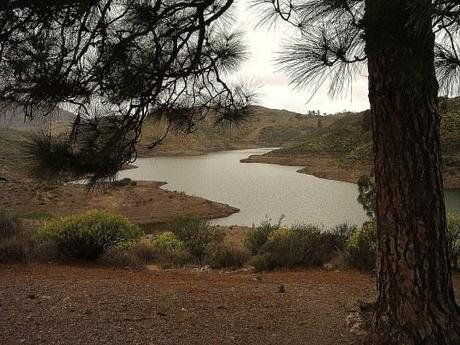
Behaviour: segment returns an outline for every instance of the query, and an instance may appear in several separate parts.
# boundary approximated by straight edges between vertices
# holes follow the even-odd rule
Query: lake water
[[[168,182],[162,188],[172,191],[178,191],[231,205],[240,209],[239,213],[214,221],[214,223],[224,225],[247,225],[258,224],[267,217],[277,221],[281,215],[286,216],[282,224],[311,223],[320,223],[329,226],[345,222],[359,224],[367,220],[365,213],[357,200],[358,193],[356,184],[323,179],[309,175],[297,173],[298,167],[253,163],[240,163],[240,160],[254,154],[262,154],[273,149],[251,149],[249,150],[226,151],[200,156],[188,156],[141,158],[134,163],[138,168],[120,172],[119,178],[129,177],[134,180],[151,180]],[[460,213],[460,190],[447,192],[446,199],[449,211]]]

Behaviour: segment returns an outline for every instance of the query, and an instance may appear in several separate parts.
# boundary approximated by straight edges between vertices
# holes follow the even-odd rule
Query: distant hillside
[[[0,128],[0,179],[24,178],[26,174],[24,172],[24,159],[23,154],[21,151],[22,144],[25,139],[25,133],[15,129],[7,128]]]
[[[371,126],[369,112],[343,114],[339,117],[333,116],[326,116],[333,121],[329,126],[312,130],[307,138],[300,144],[294,145],[271,152],[263,156],[252,157],[246,162],[267,162],[291,165],[301,165],[305,166],[304,172],[323,177],[355,182],[361,174],[371,174],[372,164],[372,145]],[[453,188],[460,188],[460,97],[442,102],[441,137],[443,160],[443,172],[446,185]]]
[[[237,126],[215,127],[211,119],[198,125],[196,132],[185,136],[177,133],[171,133],[164,142],[153,150],[148,150],[146,146],[163,133],[165,126],[160,124],[151,122],[146,124],[143,129],[143,134],[138,149],[141,156],[150,156],[154,154],[164,155],[185,154],[197,154],[216,151],[257,147],[277,147],[298,144],[305,141],[309,137],[311,132],[319,127],[326,127],[333,123],[335,119],[313,115],[304,115],[284,110],[275,110],[253,105],[252,114],[248,120]]]
[[[73,121],[76,116],[72,113],[67,111],[59,107],[50,114],[43,114],[37,113],[33,119],[26,118],[22,107],[18,106],[16,107],[11,106],[7,107],[0,107],[1,110],[0,115],[0,128],[27,129],[47,128],[51,123],[69,123]]]

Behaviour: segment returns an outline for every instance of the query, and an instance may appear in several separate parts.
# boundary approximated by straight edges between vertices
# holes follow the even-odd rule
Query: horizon
[[[278,69],[274,60],[289,35],[293,33],[286,24],[280,22],[271,28],[264,26],[257,26],[257,10],[249,7],[251,0],[238,0],[235,4],[234,14],[235,20],[233,31],[244,31],[244,40],[248,47],[249,57],[234,74],[234,79],[243,80],[262,85],[258,90],[259,97],[256,104],[272,109],[285,110],[304,114],[311,110],[318,110],[322,113],[332,114],[346,111],[359,112],[369,109],[367,70],[365,75],[356,75],[354,81],[349,90],[344,91],[339,97],[330,99],[327,88],[324,84],[313,96],[306,91],[299,90],[289,83],[288,78]]]

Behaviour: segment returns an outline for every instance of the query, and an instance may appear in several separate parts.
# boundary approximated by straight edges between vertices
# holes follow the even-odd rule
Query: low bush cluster
[[[208,265],[213,268],[226,268],[239,269],[249,262],[259,271],[280,268],[308,267],[321,266],[339,258],[344,265],[362,270],[371,270],[375,268],[376,254],[376,225],[374,221],[365,223],[360,227],[343,224],[330,228],[309,224],[286,228],[281,226],[281,220],[277,223],[273,224],[268,220],[249,231],[243,242],[244,247],[225,243],[225,232],[202,219],[180,219],[169,224],[168,231],[158,234],[150,239],[143,238],[143,230],[122,217],[99,211],[94,211],[84,214],[48,219],[39,228],[36,235],[22,229],[21,224],[16,217],[0,212],[0,263],[23,262],[33,258],[55,258],[67,260],[96,260],[105,265],[121,267],[141,268],[147,263],[157,263],[163,266],[180,266],[188,264]],[[449,251],[454,269],[458,269],[460,257],[460,216],[448,215],[448,235]]]
[[[169,230],[158,234],[152,238],[126,242],[122,245],[118,245],[106,251],[100,259],[101,263],[109,266],[139,268],[148,263],[155,263],[165,267],[181,266],[189,264],[207,265],[213,268],[230,268],[235,269],[240,268],[248,261],[249,255],[245,249],[229,245],[224,242],[225,235],[223,231],[210,225],[208,221],[199,219],[180,219],[169,224]]]
[[[250,256],[248,252],[243,248],[235,246],[224,244],[217,249],[215,253],[210,259],[209,263],[212,268],[222,269],[226,268],[233,269],[239,269],[243,267],[248,261]]]
[[[191,255],[187,248],[186,243],[178,238],[173,232],[169,231],[158,235],[151,241],[152,251],[153,249],[154,257],[155,261],[163,265],[181,265],[185,264],[191,260]]]
[[[353,228],[344,224],[331,229],[324,229],[318,225],[307,224],[289,228],[283,228],[271,229],[269,234],[256,253],[252,259],[252,263],[256,270],[269,270],[280,267],[284,268],[303,267],[321,266],[333,259],[339,251],[343,250],[347,239]],[[259,239],[259,229],[255,229],[247,236],[246,243],[253,243],[250,239],[257,235]]]
[[[22,262],[30,260],[34,255],[36,247],[35,242],[29,232],[23,229],[17,217],[11,215],[2,211],[0,213],[0,264]]]
[[[376,226],[375,222],[365,222],[361,228],[358,228],[353,231],[346,242],[344,250],[345,262],[351,267],[363,270],[371,270],[375,268],[376,256]]]
[[[108,250],[140,238],[143,233],[141,229],[124,218],[119,216],[100,211],[94,211],[79,215],[74,215],[57,218],[48,221],[39,227],[38,232],[38,238],[43,245],[51,249],[56,254],[58,258],[68,260],[88,260],[93,261],[97,259]]]
[[[252,229],[244,239],[244,243],[246,247],[249,251],[251,255],[257,255],[274,231],[279,229],[281,225],[282,218],[276,224],[272,224],[271,220],[267,219],[261,223],[259,227],[252,226],[254,227]]]
[[[169,225],[171,233],[173,233],[178,240],[182,242],[185,248],[191,256],[191,258],[201,265],[217,254],[217,252],[224,242],[225,234],[220,228],[212,227],[208,221],[203,219],[179,219]]]

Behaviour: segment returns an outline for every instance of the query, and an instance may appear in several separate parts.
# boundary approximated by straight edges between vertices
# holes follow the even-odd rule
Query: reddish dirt
[[[345,317],[355,308],[357,300],[372,300],[374,296],[374,284],[372,278],[365,274],[352,271],[330,272],[319,270],[257,274],[245,272],[228,272],[181,270],[149,271],[137,272],[86,267],[35,265],[0,267],[0,345],[27,344],[156,344],[285,344],[346,345],[355,343],[360,338],[349,332],[345,324]],[[284,284],[286,293],[278,293],[279,284]],[[460,289],[460,279],[456,276],[456,286]]]
[[[24,182],[0,182],[0,209],[8,210],[17,214],[25,216],[29,214],[41,214],[62,215],[72,213],[79,213],[95,209],[101,209],[123,215],[139,224],[148,224],[166,222],[178,217],[194,216],[211,219],[228,216],[238,211],[237,209],[227,205],[180,193],[167,191],[160,188],[161,183],[149,182],[138,182],[134,185],[97,190],[89,192],[83,185],[70,185],[51,187],[41,186],[28,181]]]

